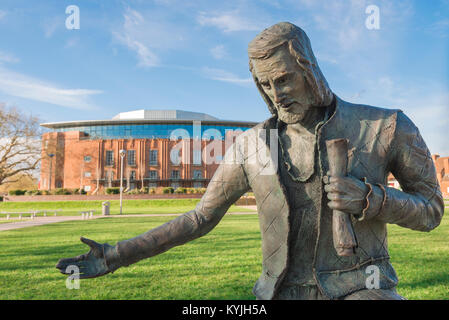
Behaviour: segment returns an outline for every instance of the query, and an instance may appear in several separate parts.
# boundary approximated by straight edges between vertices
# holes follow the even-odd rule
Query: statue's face
[[[297,123],[304,119],[307,113],[312,106],[312,100],[311,95],[307,88],[302,70],[294,58],[286,47],[280,47],[274,54],[267,59],[252,59],[253,70],[267,96],[268,96],[277,110],[279,119],[286,123]]]

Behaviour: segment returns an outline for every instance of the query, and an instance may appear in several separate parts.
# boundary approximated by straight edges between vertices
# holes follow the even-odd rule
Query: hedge
[[[111,188],[106,188],[106,194],[119,194],[120,192],[120,187],[109,187]]]

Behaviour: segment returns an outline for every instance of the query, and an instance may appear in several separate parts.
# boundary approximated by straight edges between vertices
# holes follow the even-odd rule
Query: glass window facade
[[[159,173],[155,170],[150,170],[149,173],[149,179],[153,180],[157,180],[158,178],[158,174],[156,173]]]
[[[150,150],[149,153],[149,165],[157,165],[158,163],[158,159],[157,161],[158,155],[158,150]]]
[[[128,150],[127,153],[128,153],[127,156],[127,161],[128,165],[132,166],[136,165],[136,155],[135,150]]]
[[[106,161],[105,165],[108,166],[113,166],[114,164],[113,151],[109,150],[107,150],[106,153]]]
[[[194,170],[193,173],[193,179],[201,179],[203,178],[202,171],[200,170]]]
[[[173,179],[180,179],[180,174],[179,170],[173,170],[172,169],[170,178]]]
[[[127,139],[131,138],[142,139],[154,139],[158,138],[165,139],[170,139],[172,133],[179,129],[187,131],[189,137],[197,138],[193,136],[193,124],[131,124],[127,125],[121,124],[116,124],[114,125],[104,125],[78,126],[56,129],[54,130],[59,132],[76,131],[80,131],[86,133],[90,139]],[[219,124],[213,125],[207,124],[209,125],[201,125],[201,134],[203,139],[220,139],[224,140],[227,131],[233,131],[237,130],[246,131],[249,127],[232,126]]]

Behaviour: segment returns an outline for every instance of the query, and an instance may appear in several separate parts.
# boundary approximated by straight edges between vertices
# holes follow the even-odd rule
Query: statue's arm
[[[195,209],[180,216],[162,225],[134,238],[119,242],[110,250],[106,252],[105,257],[108,267],[112,271],[122,266],[127,266],[143,259],[148,258],[166,251],[173,247],[178,246],[202,236],[206,234],[210,231],[217,225],[231,205],[249,190],[249,185],[242,165],[231,161],[225,161],[231,156],[228,152],[222,164],[220,164],[211,180],[205,193]]]
[[[391,148],[391,153],[389,158],[390,170],[400,184],[403,191],[385,186],[386,199],[380,187],[373,187],[373,192],[369,199],[372,207],[370,211],[374,218],[379,219],[387,223],[391,223],[415,230],[424,231],[429,231],[435,228],[440,224],[444,211],[444,204],[439,184],[437,180],[435,167],[429,151],[417,128],[410,119],[399,111],[397,118],[397,124]]]

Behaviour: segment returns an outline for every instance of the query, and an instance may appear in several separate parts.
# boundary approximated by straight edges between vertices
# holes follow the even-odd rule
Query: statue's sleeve
[[[219,165],[208,186],[205,193],[195,208],[195,209],[180,216],[156,228],[150,230],[143,234],[131,239],[118,242],[113,253],[106,257],[106,261],[111,271],[116,269],[121,266],[127,266],[140,260],[151,257],[166,251],[173,247],[178,246],[202,236],[206,234],[210,231],[217,225],[231,205],[250,189],[248,183],[243,167],[242,161],[233,158],[235,149],[231,146],[225,156],[221,164]]]
[[[408,117],[402,112],[398,112],[395,133],[390,150],[389,163],[390,170],[399,183],[402,190],[384,186],[385,193],[378,187],[373,188],[373,207],[380,208],[374,217],[383,221],[419,231],[429,231],[435,228],[440,224],[444,211],[444,202],[436,175],[435,167],[430,153],[418,129]]]

